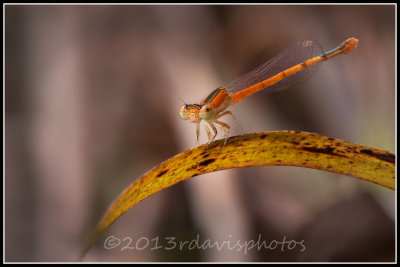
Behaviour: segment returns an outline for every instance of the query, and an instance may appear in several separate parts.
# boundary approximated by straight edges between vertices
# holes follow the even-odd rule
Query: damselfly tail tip
[[[351,52],[357,47],[358,43],[358,39],[351,37],[352,38],[348,38],[344,43],[345,43],[344,52],[345,53],[349,53]]]

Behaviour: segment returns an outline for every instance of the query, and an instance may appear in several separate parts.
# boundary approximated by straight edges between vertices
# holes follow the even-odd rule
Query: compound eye
[[[199,115],[201,119],[203,119],[207,120],[211,119],[215,117],[215,109],[213,105],[207,104],[208,105],[204,105],[200,110]]]
[[[179,111],[179,115],[181,119],[186,120],[188,119],[187,109],[186,105],[184,105],[180,107]]]

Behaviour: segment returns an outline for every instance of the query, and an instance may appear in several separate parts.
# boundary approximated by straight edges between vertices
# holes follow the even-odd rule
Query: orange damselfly
[[[234,80],[225,87],[219,87],[210,94],[199,104],[185,104],[180,107],[179,114],[181,118],[197,124],[196,129],[197,141],[199,140],[200,130],[200,124],[202,120],[209,139],[208,143],[214,140],[217,135],[217,129],[215,124],[221,126],[225,140],[225,145],[230,128],[228,124],[219,120],[222,117],[226,115],[234,116],[227,108],[239,102],[247,97],[264,89],[271,91],[282,89],[304,80],[317,70],[321,62],[329,60],[339,55],[349,53],[357,47],[358,40],[354,38],[349,38],[336,48],[324,53],[318,43],[311,40],[306,40],[298,41],[258,68]],[[213,137],[208,127],[209,125],[214,133]]]

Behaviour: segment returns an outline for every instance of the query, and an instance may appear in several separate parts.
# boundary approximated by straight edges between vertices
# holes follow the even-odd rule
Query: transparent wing
[[[308,59],[321,55],[323,52],[320,46],[316,41],[310,40],[301,40],[296,42],[273,58],[256,69],[248,73],[243,75],[229,83],[226,87],[230,94],[240,91],[265,80],[287,69],[303,62]],[[302,82],[311,76],[319,67],[321,63],[318,63],[309,67],[290,76],[269,87],[265,90],[269,92],[286,88],[296,83]]]

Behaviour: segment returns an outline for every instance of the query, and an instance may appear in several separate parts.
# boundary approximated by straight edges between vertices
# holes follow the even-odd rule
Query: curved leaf
[[[218,140],[208,145],[203,145],[181,153],[167,160],[151,170],[127,187],[111,205],[93,232],[88,244],[83,252],[82,257],[101,234],[119,217],[125,212],[144,199],[157,192],[186,179],[206,173],[233,168],[276,165],[295,166],[318,169],[355,177],[393,189],[395,188],[395,157],[393,153],[340,140],[321,136],[313,133],[288,131],[278,131],[243,135],[228,138],[226,145],[221,149],[224,140]]]

